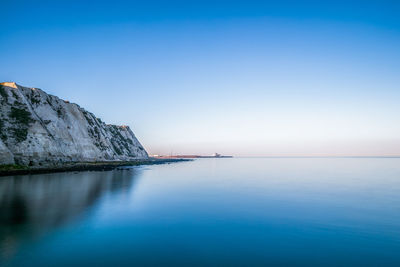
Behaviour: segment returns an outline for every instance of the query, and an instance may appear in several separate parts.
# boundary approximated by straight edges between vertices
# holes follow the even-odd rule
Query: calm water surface
[[[372,266],[400,266],[400,159],[392,158],[234,158],[230,159],[201,159],[190,162],[129,168],[122,170],[7,177],[0,177],[0,265],[9,266],[176,266],[217,265],[221,266],[294,265],[347,266],[351,265]]]

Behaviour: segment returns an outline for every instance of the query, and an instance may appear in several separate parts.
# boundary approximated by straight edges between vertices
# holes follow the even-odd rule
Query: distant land
[[[217,153],[213,153],[215,154],[209,156],[195,155],[153,155],[154,158],[174,159],[174,158],[178,159],[182,159],[189,158],[187,159],[194,158],[232,158],[233,156],[222,155]]]

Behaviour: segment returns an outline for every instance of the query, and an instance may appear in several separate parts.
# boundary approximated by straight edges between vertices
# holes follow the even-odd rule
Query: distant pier
[[[201,158],[233,158],[233,156],[226,155],[222,155],[217,153],[215,153],[212,155],[205,156],[201,155],[152,155],[152,157],[157,158],[170,158],[183,159],[188,158],[186,159]]]

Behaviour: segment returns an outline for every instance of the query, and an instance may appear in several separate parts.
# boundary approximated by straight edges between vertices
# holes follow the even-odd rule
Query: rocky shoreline
[[[23,175],[32,174],[43,174],[48,173],[69,172],[92,171],[106,171],[115,169],[119,167],[130,166],[148,165],[165,164],[181,162],[188,161],[192,161],[189,159],[164,159],[148,158],[148,159],[129,161],[121,161],[99,162],[80,162],[64,164],[59,166],[53,166],[33,167],[17,165],[0,165],[0,177],[3,176]]]

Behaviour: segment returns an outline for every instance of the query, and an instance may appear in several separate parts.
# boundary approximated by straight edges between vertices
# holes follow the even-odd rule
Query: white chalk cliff
[[[106,124],[89,112],[77,105],[48,94],[39,89],[23,87],[15,83],[0,83],[0,164],[41,165],[42,166],[75,162],[113,161],[126,161],[149,158],[147,153],[128,126],[119,126]]]

